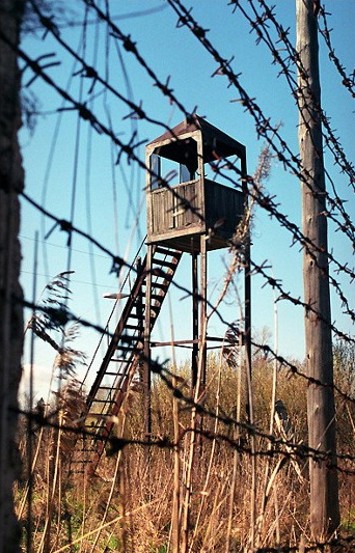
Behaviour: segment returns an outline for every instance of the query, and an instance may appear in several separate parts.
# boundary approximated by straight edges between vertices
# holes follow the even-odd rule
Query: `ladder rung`
[[[134,345],[133,347],[130,345],[124,346],[126,345],[121,345],[117,346],[117,349],[124,351],[131,352],[133,352],[134,348]]]
[[[151,299],[156,300],[163,300],[164,298],[165,297],[161,294],[157,293],[153,294],[155,293],[151,294]]]
[[[160,245],[156,246],[154,254],[155,253],[160,253],[172,256],[173,255],[175,255],[175,253],[178,253],[174,250],[170,250],[170,249]]]
[[[142,317],[138,316],[138,314],[132,312],[132,314],[131,312],[128,318],[139,319]],[[135,328],[137,328],[136,326]]]
[[[172,281],[173,277],[173,275],[165,275],[160,278],[165,279],[163,280],[153,280],[152,285],[152,289],[157,288],[168,288],[171,281]]]
[[[168,287],[166,284],[167,283],[156,283],[158,284],[153,284],[155,285],[151,288],[156,289],[154,288],[161,290],[162,292],[161,297],[162,295],[162,299],[165,298]],[[154,294],[154,292],[151,293]]]
[[[106,399],[107,400],[101,399],[103,400],[99,399],[93,399],[93,403],[115,403],[115,401],[114,400],[110,400]]]
[[[169,270],[163,270],[162,268],[156,267],[157,268],[153,268],[151,273],[153,278],[154,277],[163,279],[167,279],[169,276],[173,276],[173,272]]]
[[[176,261],[175,263],[171,261],[156,259],[154,259],[154,261],[155,263],[160,265],[161,266],[167,267],[173,269],[174,270],[177,265]]]
[[[124,376],[127,374],[124,372],[125,373],[107,372],[106,371],[105,376]]]

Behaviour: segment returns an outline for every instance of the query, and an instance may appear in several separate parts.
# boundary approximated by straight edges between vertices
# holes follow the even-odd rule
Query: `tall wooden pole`
[[[244,249],[244,261],[245,265],[244,270],[244,333],[243,342],[245,346],[245,368],[246,372],[245,377],[245,389],[247,390],[246,399],[246,411],[247,419],[250,423],[253,419],[252,407],[252,391],[251,387],[252,373],[251,323],[251,245],[250,228],[248,228]],[[241,161],[242,187],[243,196],[244,212],[247,213],[249,209],[249,194],[247,178],[247,164],[246,153],[245,150]]]
[[[18,406],[17,399],[18,386],[21,375],[21,362],[23,335],[23,314],[20,302],[22,295],[19,278],[21,254],[18,236],[20,221],[20,212],[18,194],[23,187],[24,179],[17,134],[21,121],[19,97],[20,83],[20,74],[17,62],[16,47],[19,41],[20,26],[24,8],[24,0],[0,0],[0,7],[0,226],[0,403],[0,552],[19,552],[19,527],[14,513],[13,500],[13,484],[20,471],[20,461],[15,439]]]
[[[304,249],[303,271],[304,275],[304,297],[306,304],[312,306],[312,311],[306,309],[305,318],[306,357],[308,376],[320,382],[324,385],[312,384],[308,385],[307,404],[309,446],[321,452],[327,452],[327,459],[310,459],[309,467],[310,475],[310,520],[313,537],[317,540],[328,537],[339,526],[339,509],[336,458],[335,408],[334,403],[332,346],[329,286],[328,248],[323,151],[322,129],[320,115],[321,97],[319,75],[317,21],[317,3],[313,0],[297,0],[297,49],[302,70],[299,70],[299,143],[303,174],[301,179],[303,211],[302,222],[304,234],[313,244]]]

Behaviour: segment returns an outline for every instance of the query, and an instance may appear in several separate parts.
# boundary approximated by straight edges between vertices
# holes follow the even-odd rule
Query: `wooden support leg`
[[[137,298],[138,333],[139,337],[138,347],[140,354],[140,359],[138,365],[139,380],[142,385],[144,382],[144,328],[145,324],[144,315],[144,301],[142,289]],[[140,257],[138,257],[136,262],[137,278],[141,277],[142,269],[142,262]]]
[[[246,240],[244,247],[244,302],[245,306],[244,323],[244,337],[243,341],[245,346],[246,375],[245,373],[246,389],[248,390],[246,408],[246,413],[249,424],[253,420],[251,393],[252,368],[251,347],[251,275],[250,252],[250,231],[248,228]],[[241,159],[242,183],[244,202],[244,209],[245,213],[249,209],[247,175],[247,166],[246,159],[245,157]]]
[[[207,266],[206,243],[205,235],[202,235],[200,241],[200,279],[199,302],[199,308],[200,312],[198,350],[198,372],[197,383],[195,391],[195,399],[202,403],[203,401],[203,396],[206,384],[207,343],[206,345],[207,325]],[[196,427],[199,433],[198,440],[198,445],[199,455],[202,454],[203,413],[197,415]]]
[[[206,237],[202,234],[200,241],[200,251],[201,249],[200,257],[200,328],[199,351],[199,365],[201,373],[200,378],[200,392],[202,392],[206,385],[206,372],[207,350],[206,338],[207,334],[207,266]]]
[[[151,346],[150,342],[151,332],[151,299],[152,277],[152,246],[148,244],[146,268],[146,281],[145,304],[145,316],[144,337],[143,352],[144,350],[143,371],[144,401],[145,433],[145,438],[148,442],[151,440],[152,426],[151,401],[151,372],[150,368],[151,352]]]
[[[191,385],[193,391],[196,387],[198,371],[198,350],[199,316],[198,280],[198,255],[195,251],[192,254],[192,292],[193,314],[193,336],[192,357],[191,370],[192,374]]]

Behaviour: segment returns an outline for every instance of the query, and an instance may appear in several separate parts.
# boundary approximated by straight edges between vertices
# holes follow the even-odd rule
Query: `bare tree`
[[[0,0],[0,177],[0,291],[0,340],[1,344],[0,367],[0,546],[0,552],[19,552],[19,529],[13,509],[12,487],[19,467],[19,457],[15,443],[15,436],[17,421],[17,395],[21,372],[23,321],[22,306],[20,302],[22,292],[19,283],[19,276],[21,253],[18,239],[19,223],[19,207],[18,192],[22,189],[24,179],[17,137],[17,132],[21,124],[19,101],[20,78],[15,47],[19,41],[19,33],[25,0]]]
[[[325,195],[326,189],[324,167],[321,116],[321,94],[320,90],[318,56],[317,13],[318,2],[311,0],[297,0],[297,47],[301,69],[299,71],[299,99],[300,103],[299,122],[299,142],[303,173],[302,177],[303,233],[311,245],[304,249],[304,292],[306,305],[312,306],[312,310],[305,310],[306,356],[308,376],[315,380],[308,387],[307,406],[309,443],[310,447],[325,454],[323,458],[310,459],[310,519],[313,538],[320,539],[329,536],[339,525],[338,485],[336,467],[336,449],[335,412],[333,384],[333,368],[329,279],[327,223]]]

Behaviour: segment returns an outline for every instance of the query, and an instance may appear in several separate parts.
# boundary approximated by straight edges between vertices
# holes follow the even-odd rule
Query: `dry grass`
[[[255,457],[255,496],[253,496],[249,433],[231,424],[204,415],[203,428],[207,436],[197,440],[191,457],[191,408],[187,402],[175,400],[175,412],[170,390],[159,379],[154,386],[153,409],[153,426],[155,435],[173,440],[179,435],[178,447],[174,449],[130,445],[115,455],[103,458],[95,476],[76,474],[68,476],[66,450],[73,445],[66,437],[47,429],[36,431],[36,438],[39,445],[38,459],[34,473],[32,512],[33,518],[33,552],[53,553],[61,551],[147,553],[241,552],[250,550],[252,538],[255,549],[279,544],[296,545],[304,538],[308,539],[308,489],[306,460],[296,456],[293,460],[283,454],[285,446],[270,445],[270,440],[255,435],[255,451],[264,453]],[[203,404],[207,411],[216,412],[227,421],[228,417],[235,418],[239,402],[242,407],[245,401],[245,390],[239,390],[238,372],[219,362],[218,358],[210,356],[207,389]],[[306,425],[305,384],[281,371],[277,375],[277,396],[287,407],[292,427],[292,442],[306,445]],[[271,365],[265,359],[255,359],[253,380],[255,388],[254,409],[255,425],[267,435],[269,431],[273,373]],[[143,420],[141,391],[131,391],[117,433],[127,438],[142,437]],[[353,531],[355,523],[354,493],[355,485],[351,476],[340,473],[340,492],[344,530]],[[349,451],[351,440],[347,433],[353,432],[354,410],[352,406],[339,412],[339,451]],[[26,489],[25,484],[17,489],[19,515],[24,520],[26,512],[21,505]],[[186,532],[187,540],[183,539],[183,516],[186,496],[189,500]],[[188,386],[182,381],[187,375],[187,368],[183,366],[179,372],[179,382],[184,393],[188,393]],[[190,468],[191,489],[186,493],[187,475]],[[252,512],[256,518],[251,532]],[[62,411],[68,418],[70,408]],[[232,447],[233,439],[241,448]]]

